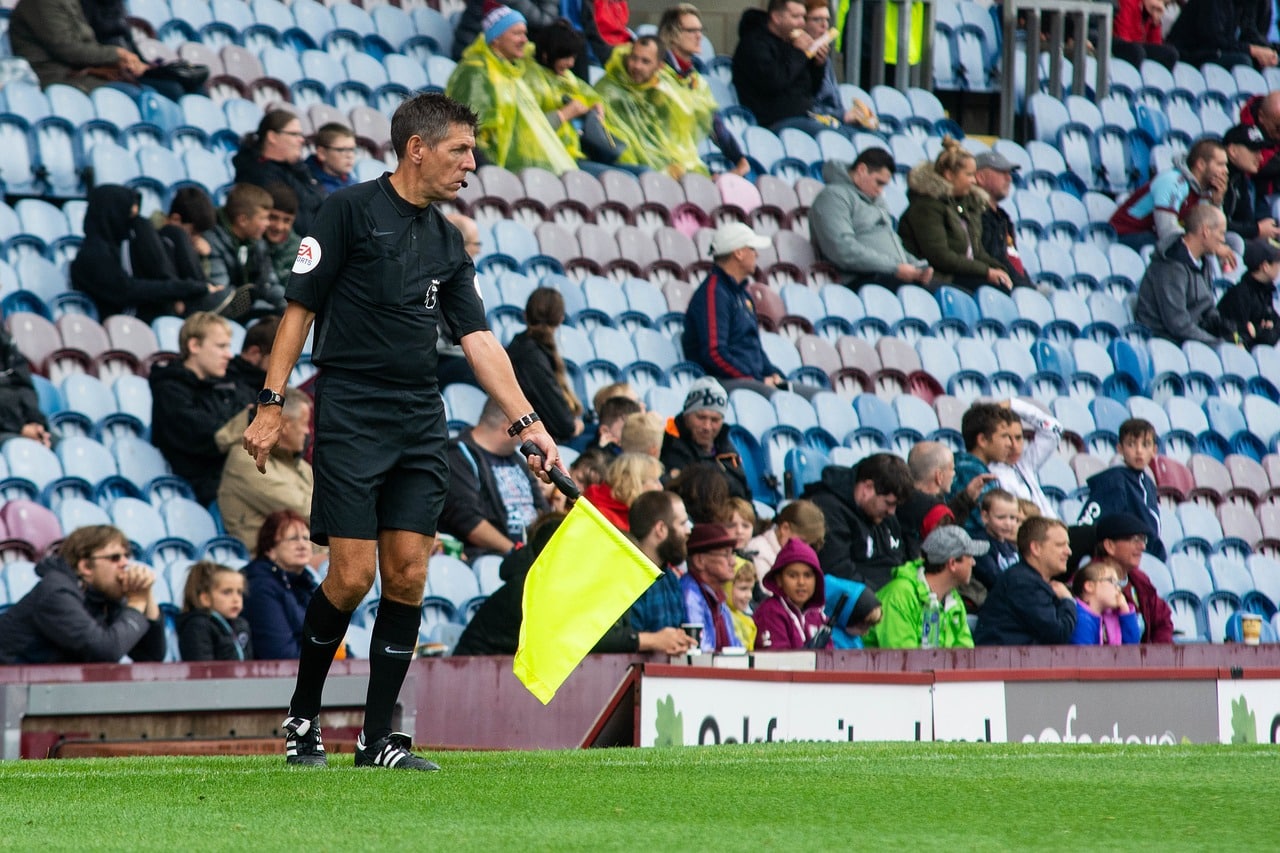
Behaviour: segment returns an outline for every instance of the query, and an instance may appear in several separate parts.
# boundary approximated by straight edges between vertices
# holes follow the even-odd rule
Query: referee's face
[[[455,199],[469,173],[477,169],[474,155],[475,139],[474,132],[468,125],[453,125],[443,140],[434,149],[423,145],[419,148],[421,159],[413,162],[420,184],[431,201],[442,201]]]

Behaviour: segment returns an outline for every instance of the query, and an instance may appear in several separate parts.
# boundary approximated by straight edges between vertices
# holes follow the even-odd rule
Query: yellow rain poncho
[[[601,98],[591,86],[570,72],[558,74],[537,62],[531,56],[527,56],[524,63],[524,78],[544,115],[555,111],[565,104],[565,97],[580,101],[588,107],[601,103]],[[562,122],[556,129],[557,135],[567,151],[576,160],[585,159],[580,145],[578,129],[570,122]]]
[[[606,75],[596,84],[612,126],[619,129],[619,137],[629,145],[620,161],[665,171],[677,177],[688,170],[706,174],[708,170],[697,153],[697,144],[709,131],[715,100],[709,99],[711,110],[706,109],[701,100],[671,74],[661,70],[645,84],[635,84],[627,73],[625,62],[630,53],[630,45],[615,48],[606,66]]]
[[[558,175],[577,168],[575,159],[545,117],[532,90],[524,78],[527,59],[512,63],[498,56],[488,47],[482,34],[465,50],[446,87],[446,94],[470,106],[478,113],[477,145],[491,162],[514,172],[527,167],[541,167]]]

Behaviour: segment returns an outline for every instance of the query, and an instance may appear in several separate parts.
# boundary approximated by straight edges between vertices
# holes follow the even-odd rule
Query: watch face
[[[259,405],[268,405],[280,402],[281,398],[277,393],[269,389],[264,389],[258,394],[257,401]]]

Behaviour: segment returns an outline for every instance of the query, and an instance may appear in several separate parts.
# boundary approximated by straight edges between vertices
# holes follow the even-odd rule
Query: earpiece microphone
[[[463,188],[467,188],[469,186],[468,185],[467,181],[463,180],[461,183],[461,187]]]

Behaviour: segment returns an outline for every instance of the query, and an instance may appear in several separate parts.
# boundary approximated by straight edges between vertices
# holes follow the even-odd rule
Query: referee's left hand
[[[279,440],[282,428],[282,407],[275,405],[259,406],[256,415],[245,431],[242,444],[243,448],[253,459],[260,473],[265,473],[267,459]]]
[[[532,471],[545,483],[551,483],[549,472],[554,467],[563,467],[560,462],[557,444],[547,432],[540,422],[530,425],[520,436],[521,441],[532,441],[542,453],[543,458],[534,455],[526,456],[527,463]]]

